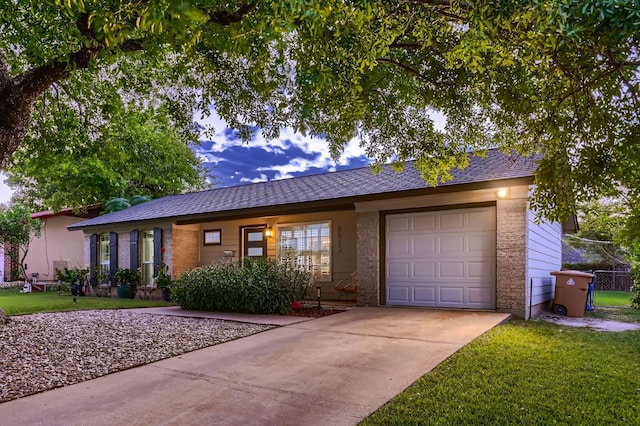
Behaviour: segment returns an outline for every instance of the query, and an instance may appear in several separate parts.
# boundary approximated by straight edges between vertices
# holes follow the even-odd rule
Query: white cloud
[[[251,179],[245,178],[240,179],[241,182],[246,183],[250,183],[265,182],[269,179],[268,178],[265,174],[261,174],[260,177],[255,178]]]
[[[223,158],[214,155],[209,152],[198,151],[196,155],[198,160],[199,160],[206,163],[216,163],[219,161],[223,160]]]
[[[280,177],[290,177],[287,173],[300,172],[312,167],[334,169],[336,163],[332,160],[329,151],[329,145],[324,139],[302,135],[289,128],[285,128],[280,131],[280,138],[268,140],[264,138],[262,134],[258,132],[255,136],[247,145],[253,148],[261,148],[268,152],[283,154],[292,145],[311,155],[315,154],[315,160],[294,159],[287,167],[279,166]],[[223,152],[230,147],[238,146],[241,142],[236,139],[228,140],[225,131],[228,127],[227,123],[218,116],[215,110],[212,110],[210,116],[198,121],[202,126],[215,128],[215,135],[202,136],[202,140],[209,140],[214,143],[209,152]],[[362,157],[366,154],[355,139],[346,144],[342,154],[336,164],[344,165],[349,164],[349,159]],[[211,156],[211,160],[207,159],[208,162],[216,162],[222,159]]]
[[[277,172],[274,179],[281,179],[293,177],[291,173],[302,172],[314,167],[323,168],[331,167],[333,163],[329,158],[321,158],[317,160],[310,160],[298,158],[294,158],[286,165],[279,165],[277,168]],[[272,168],[258,168],[257,171],[263,171],[272,170]]]

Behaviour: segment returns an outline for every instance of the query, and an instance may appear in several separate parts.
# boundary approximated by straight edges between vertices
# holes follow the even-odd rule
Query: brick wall
[[[496,306],[498,311],[510,312],[519,317],[525,318],[526,304],[526,242],[527,238],[526,231],[527,227],[526,200],[522,199],[498,200],[497,205],[497,278],[497,285]]]
[[[172,259],[171,271],[173,278],[179,278],[181,274],[199,266],[199,247],[200,241],[199,239],[200,231],[192,229],[181,229],[175,226],[172,231],[172,239],[167,235],[164,239],[165,242],[172,241],[172,247],[165,246],[166,250],[165,255],[166,259]]]
[[[380,282],[380,265],[379,261],[380,257],[380,217],[378,212],[357,213],[357,255],[358,287],[358,305],[363,306],[380,306],[379,296]]]

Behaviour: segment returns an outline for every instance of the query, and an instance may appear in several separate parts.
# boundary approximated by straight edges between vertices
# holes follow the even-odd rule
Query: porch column
[[[358,295],[357,300],[359,306],[380,306],[380,300],[379,296],[380,286],[380,217],[379,212],[366,212],[364,213],[357,213],[356,217],[357,261]]]
[[[497,200],[497,237],[497,269],[496,274],[497,282],[496,305],[498,312],[509,312],[518,317],[524,318],[526,305],[526,272],[527,222],[526,199],[515,199],[511,200]]]

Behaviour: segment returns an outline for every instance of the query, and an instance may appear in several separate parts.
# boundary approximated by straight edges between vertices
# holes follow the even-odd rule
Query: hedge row
[[[272,260],[260,258],[203,267],[184,273],[172,286],[172,299],[184,309],[211,311],[275,314],[283,314],[288,312],[293,301],[302,300],[311,282],[311,274],[289,268]]]

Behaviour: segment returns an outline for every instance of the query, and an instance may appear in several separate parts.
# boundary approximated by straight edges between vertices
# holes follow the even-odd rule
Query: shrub
[[[640,309],[640,283],[637,283],[632,286],[631,291],[631,301],[632,307],[636,309]]]
[[[272,260],[261,259],[246,259],[237,263],[233,262],[203,267],[185,273],[173,284],[172,293],[173,300],[184,309],[214,311],[272,314],[283,314],[288,312],[293,301],[303,299],[311,281],[311,274],[296,270]]]

